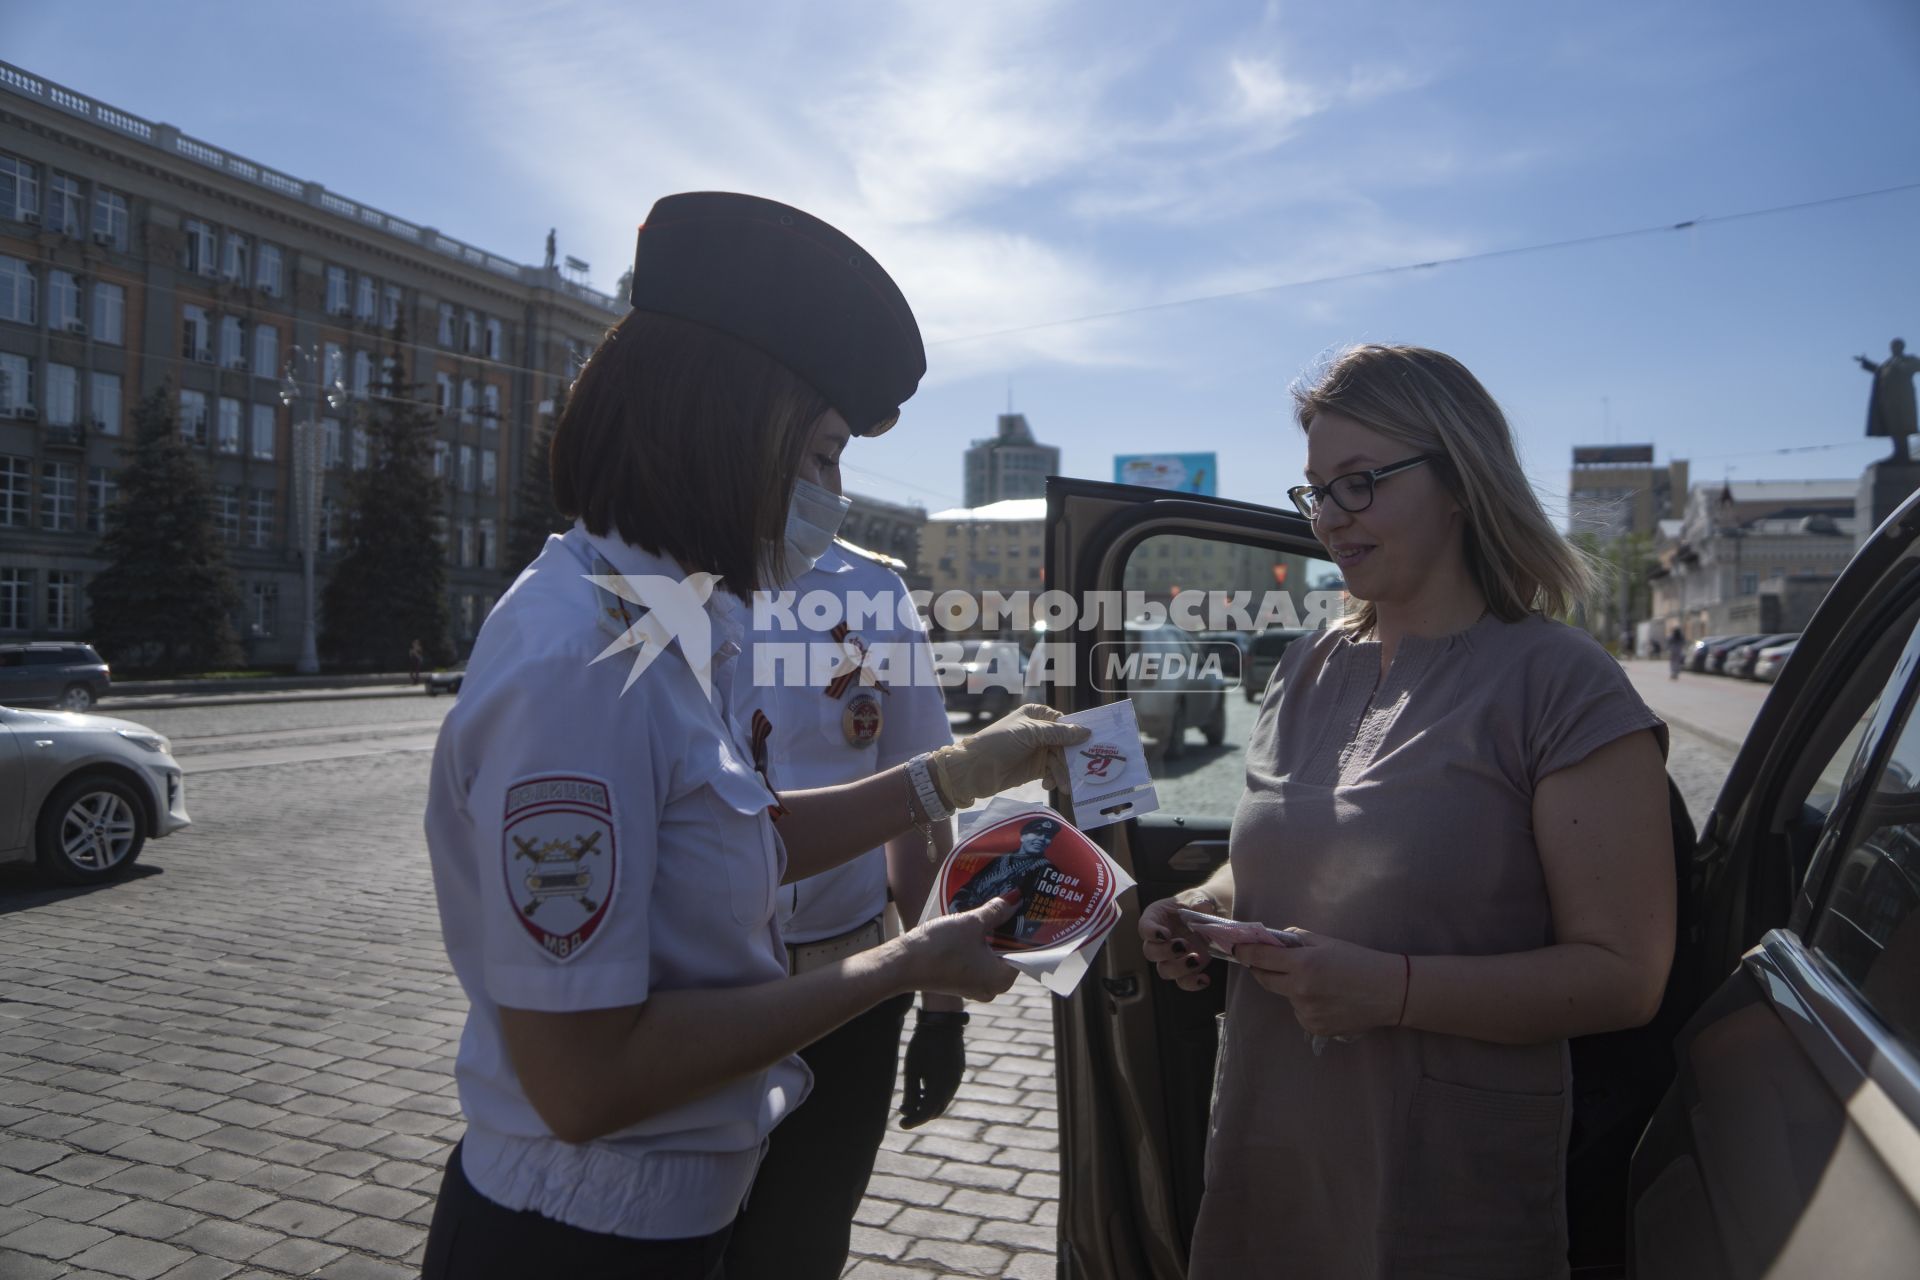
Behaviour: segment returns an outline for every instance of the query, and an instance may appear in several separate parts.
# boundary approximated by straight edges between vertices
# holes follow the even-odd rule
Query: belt
[[[881,917],[876,918],[837,936],[810,942],[787,946],[790,974],[797,975],[813,970],[879,945],[884,937]]]

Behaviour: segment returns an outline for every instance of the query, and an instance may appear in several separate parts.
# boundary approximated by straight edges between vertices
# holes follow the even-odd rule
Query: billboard
[[[1116,455],[1114,480],[1118,483],[1144,486],[1217,497],[1217,455],[1209,452],[1136,455]]]

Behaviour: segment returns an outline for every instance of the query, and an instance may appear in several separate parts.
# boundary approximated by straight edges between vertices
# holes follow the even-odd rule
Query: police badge
[[[864,749],[876,741],[883,727],[883,715],[880,699],[870,691],[862,690],[848,699],[843,708],[842,717],[843,732],[849,745],[857,749]]]

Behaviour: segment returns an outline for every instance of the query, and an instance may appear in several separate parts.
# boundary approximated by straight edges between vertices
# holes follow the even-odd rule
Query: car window
[[[1180,655],[1175,671],[1128,684],[1145,739],[1162,813],[1201,819],[1230,820],[1243,790],[1246,742],[1258,714],[1258,697],[1287,638],[1259,632],[1303,634],[1337,618],[1345,606],[1337,571],[1329,562],[1219,539],[1155,534],[1131,550],[1122,578],[1130,618],[1124,648],[1135,652]],[[1237,647],[1244,642],[1248,657],[1242,661]]]
[[[1783,779],[1781,799],[1775,811],[1775,828],[1788,823],[1804,804],[1829,815],[1852,770],[1865,765],[1861,745],[1879,709],[1898,660],[1920,622],[1920,602],[1907,608],[1879,637],[1864,662],[1858,663],[1839,696],[1833,699],[1831,712],[1815,729],[1805,748],[1799,752],[1799,762]]]
[[[69,661],[61,650],[28,650],[27,655],[27,666],[57,666],[64,665]]]
[[[1842,975],[1886,1026],[1911,1048],[1920,1049],[1920,720],[1909,707],[1892,746],[1865,796],[1863,812],[1844,854],[1836,860],[1827,899],[1810,930],[1811,945]]]
[[[25,657],[23,651],[15,649],[13,650],[0,650],[0,668],[17,668],[25,665]]]

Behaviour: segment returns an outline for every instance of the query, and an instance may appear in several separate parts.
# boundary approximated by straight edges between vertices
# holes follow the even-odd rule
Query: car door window
[[[1856,991],[1879,1019],[1910,1047],[1920,1051],[1920,719],[1909,704],[1900,724],[1888,730],[1893,743],[1862,795],[1861,813],[1843,853],[1834,860],[1826,900],[1813,921],[1810,944]]]

